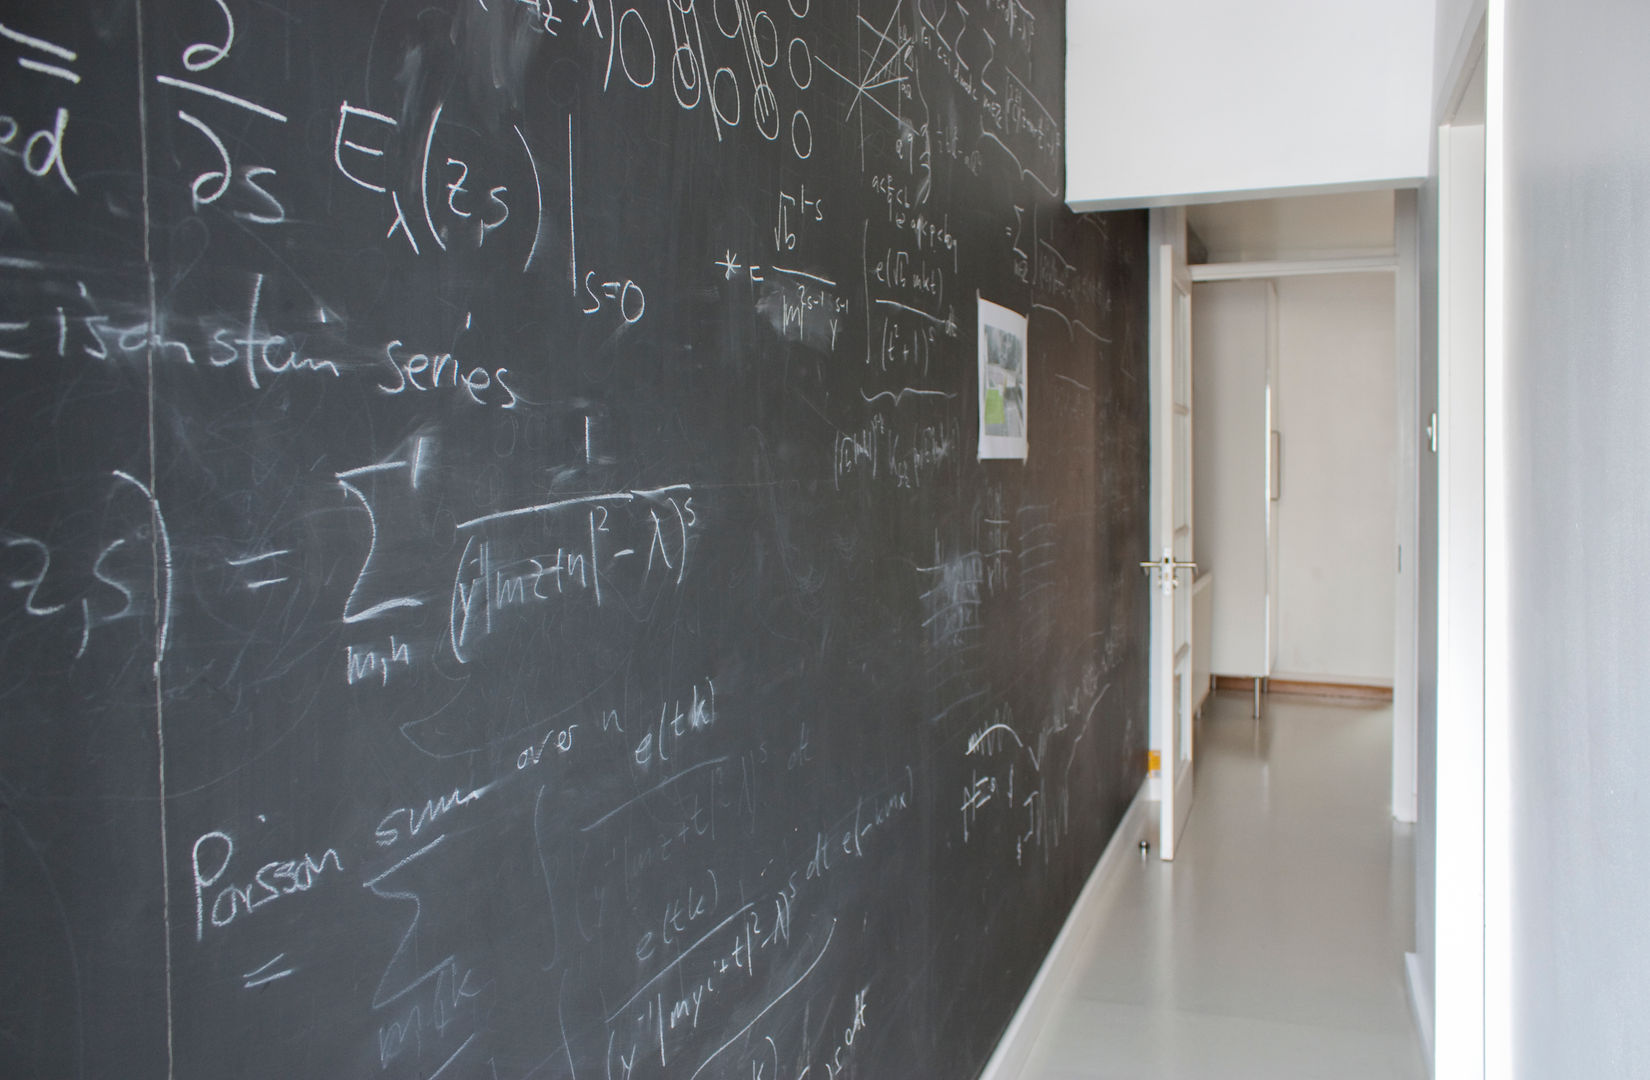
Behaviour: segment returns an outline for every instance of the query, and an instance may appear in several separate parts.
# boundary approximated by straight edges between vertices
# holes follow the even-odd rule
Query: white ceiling
[[[1394,243],[1394,193],[1389,190],[1208,204],[1188,207],[1189,225],[1207,247],[1209,262],[1228,262],[1392,253]]]

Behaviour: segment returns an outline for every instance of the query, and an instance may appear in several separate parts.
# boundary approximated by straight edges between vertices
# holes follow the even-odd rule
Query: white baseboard
[[[1039,1040],[1054,1017],[1078,969],[1093,930],[1107,884],[1127,858],[1135,856],[1140,838],[1147,836],[1152,824],[1148,810],[1158,805],[1146,798],[1146,784],[1142,784],[1080,893],[1066,921],[981,1075],[979,1080],[1021,1080],[1026,1074]]]
[[[1429,1077],[1433,1076],[1434,1048],[1433,1018],[1434,1014],[1431,990],[1422,967],[1420,957],[1415,952],[1405,952],[1406,981],[1410,1006],[1420,1039],[1426,1068]]]

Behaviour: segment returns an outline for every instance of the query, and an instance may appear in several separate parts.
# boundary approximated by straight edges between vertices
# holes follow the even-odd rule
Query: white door
[[[1151,461],[1153,562],[1144,564],[1153,576],[1151,668],[1151,702],[1155,757],[1161,775],[1159,850],[1162,859],[1172,860],[1193,799],[1192,585],[1193,581],[1191,331],[1191,290],[1185,255],[1185,222],[1183,209],[1153,212],[1152,451]]]

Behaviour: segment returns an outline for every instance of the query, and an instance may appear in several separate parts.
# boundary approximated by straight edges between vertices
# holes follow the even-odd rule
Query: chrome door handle
[[[1159,581],[1160,587],[1165,594],[1172,593],[1178,585],[1176,572],[1182,570],[1197,570],[1196,561],[1181,562],[1174,559],[1172,551],[1166,549],[1159,560],[1140,562],[1139,566],[1145,571],[1157,570],[1160,574]]]

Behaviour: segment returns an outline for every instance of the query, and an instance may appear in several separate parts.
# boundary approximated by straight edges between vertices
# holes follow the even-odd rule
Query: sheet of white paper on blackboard
[[[978,310],[979,459],[1026,459],[1028,451],[1027,413],[1027,317],[979,297]]]

